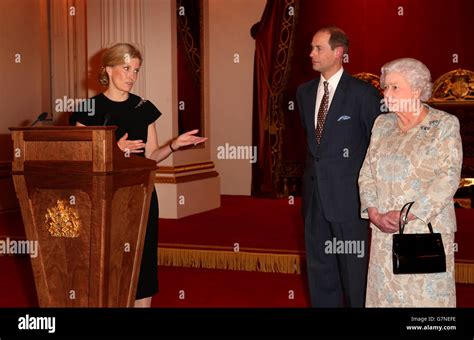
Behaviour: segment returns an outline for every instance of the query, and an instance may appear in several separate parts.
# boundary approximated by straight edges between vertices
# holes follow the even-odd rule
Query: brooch
[[[143,98],[141,98],[140,102],[134,107],[137,108],[141,106],[146,102],[147,102],[147,100]]]
[[[427,131],[430,129],[430,126],[420,126],[420,128],[421,130],[426,132]]]

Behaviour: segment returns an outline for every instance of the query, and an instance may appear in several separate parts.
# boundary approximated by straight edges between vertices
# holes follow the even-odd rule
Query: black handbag
[[[432,224],[428,223],[430,233],[416,234],[404,234],[404,230],[408,220],[408,214],[410,209],[414,202],[409,202],[403,206],[400,213],[399,228],[399,234],[393,234],[393,247],[392,251],[393,265],[393,270],[394,274],[436,273],[446,271],[446,258],[441,235],[440,233],[433,233]]]

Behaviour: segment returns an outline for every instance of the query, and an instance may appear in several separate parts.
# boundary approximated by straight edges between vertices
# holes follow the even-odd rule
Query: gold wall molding
[[[216,171],[212,171],[210,172],[206,172],[188,175],[175,177],[157,176],[155,178],[155,183],[166,184],[173,184],[191,182],[193,181],[206,179],[211,178],[218,177],[218,173]]]
[[[201,170],[207,170],[212,169],[215,167],[213,161],[208,161],[210,162],[203,162],[183,165],[171,166],[159,166],[157,172],[157,174],[177,174]]]
[[[158,168],[155,179],[155,183],[166,184],[173,184],[190,182],[198,180],[208,179],[209,178],[218,177],[218,173],[212,169],[216,168],[215,167],[213,161],[203,162],[183,165],[173,166],[163,166]],[[187,174],[185,173],[198,172],[193,174]]]

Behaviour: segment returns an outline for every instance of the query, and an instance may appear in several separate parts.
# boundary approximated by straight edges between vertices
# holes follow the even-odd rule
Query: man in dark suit
[[[368,222],[360,218],[360,204],[358,190],[358,177],[368,146],[373,123],[380,111],[380,99],[378,93],[374,87],[351,76],[343,70],[342,59],[348,48],[349,42],[345,33],[337,27],[330,26],[321,29],[313,36],[311,55],[313,69],[320,72],[320,76],[299,86],[297,92],[297,100],[302,121],[307,137],[308,149],[303,180],[303,192],[302,209],[305,225],[305,235],[307,270],[312,307],[341,307],[345,304],[349,307],[363,307],[365,300],[367,262]]]

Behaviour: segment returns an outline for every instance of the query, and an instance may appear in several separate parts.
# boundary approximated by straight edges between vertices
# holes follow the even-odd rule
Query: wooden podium
[[[40,307],[132,307],[134,303],[148,216],[151,195],[154,185],[156,163],[143,157],[123,153],[115,143],[115,127],[31,127],[27,128],[11,128],[14,148],[13,153],[12,172],[16,193],[20,203],[27,239],[38,242],[38,256],[31,259]]]

